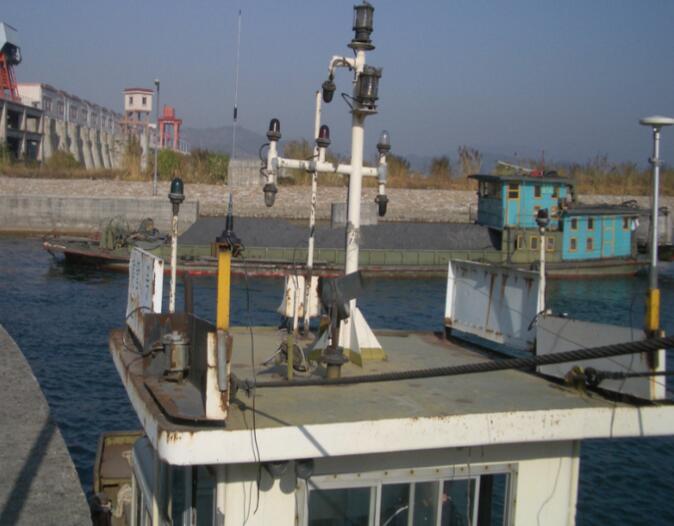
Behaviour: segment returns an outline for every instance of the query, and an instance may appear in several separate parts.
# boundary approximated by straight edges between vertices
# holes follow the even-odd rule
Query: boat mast
[[[238,114],[238,94],[239,76],[240,54],[240,45],[242,21],[242,12],[239,8],[238,15],[237,46],[236,47],[235,74],[235,89],[233,113],[232,140],[232,144],[231,157],[232,159],[236,158],[236,137]]]

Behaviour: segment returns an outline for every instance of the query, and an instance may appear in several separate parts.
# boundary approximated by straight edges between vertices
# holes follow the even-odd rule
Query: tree
[[[409,175],[410,169],[410,164],[408,160],[403,157],[391,154],[388,154],[386,159],[387,163],[387,168],[389,177],[393,179],[401,179],[405,178]]]
[[[461,175],[464,177],[480,172],[482,160],[481,154],[477,149],[463,145],[458,148],[459,165],[461,170]]]
[[[446,156],[436,157],[431,160],[430,171],[430,176],[437,178],[450,178],[453,176],[453,172],[451,162],[448,156],[444,155]]]

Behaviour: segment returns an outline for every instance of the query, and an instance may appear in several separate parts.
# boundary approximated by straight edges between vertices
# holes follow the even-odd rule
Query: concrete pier
[[[0,478],[0,524],[5,525],[81,525],[90,524],[89,511],[75,468],[58,427],[51,417],[47,402],[26,360],[15,342],[0,325],[0,421],[0,463],[2,474]]]
[[[169,231],[171,226],[172,210],[169,200],[163,195],[157,198],[109,197],[85,197],[22,195],[0,195],[0,232],[47,233],[67,232],[88,234],[101,231],[114,218],[124,218],[131,228],[136,228],[142,219],[153,218],[155,227],[164,232]],[[199,205],[197,201],[187,200],[181,204],[180,213],[179,232],[183,232],[196,221],[199,215]]]

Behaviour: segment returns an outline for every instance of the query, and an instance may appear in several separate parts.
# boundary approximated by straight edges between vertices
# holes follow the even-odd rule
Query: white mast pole
[[[236,137],[238,114],[238,93],[239,77],[240,55],[240,44],[242,20],[242,12],[239,8],[238,15],[238,22],[237,41],[236,54],[235,77],[235,90],[233,114],[232,139],[232,148],[231,157],[232,159],[236,158]]]

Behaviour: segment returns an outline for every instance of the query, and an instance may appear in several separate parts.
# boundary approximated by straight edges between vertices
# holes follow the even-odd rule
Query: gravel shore
[[[228,195],[232,190],[236,215],[246,217],[274,217],[292,219],[305,219],[309,216],[310,186],[281,186],[274,207],[270,208],[265,207],[261,187],[235,187],[231,189],[224,185],[186,184],[184,191],[188,200],[199,200],[200,214],[206,216],[225,215]],[[476,207],[476,193],[472,191],[388,189],[389,204],[385,221],[456,222],[466,222],[469,218],[469,208],[474,214]],[[19,178],[0,176],[0,195],[38,195],[99,197],[151,197],[152,187],[151,182],[141,182],[77,179],[47,179]],[[346,201],[347,187],[319,187],[317,205],[317,219],[330,220],[331,203]],[[647,207],[650,199],[644,196],[583,196],[579,198],[585,203],[620,203],[629,199],[636,199],[640,206]],[[158,199],[165,199],[169,191],[169,182],[160,182]],[[374,201],[376,188],[364,188],[363,201]],[[674,210],[674,197],[663,197],[660,204]]]

